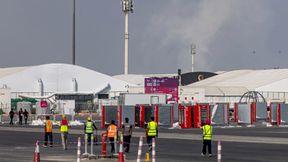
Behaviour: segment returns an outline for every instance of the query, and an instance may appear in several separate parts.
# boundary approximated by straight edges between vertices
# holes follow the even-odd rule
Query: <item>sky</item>
[[[288,23],[287,19],[288,11],[288,0],[162,0],[135,0],[135,11],[129,15],[129,74],[135,74],[176,73],[179,68],[184,72],[191,72],[191,63],[190,44],[196,45],[195,66],[195,71],[208,71],[212,72],[242,69],[255,69],[288,68]],[[0,0],[0,68],[36,65],[50,63],[72,63],[72,22],[73,0]],[[124,16],[121,6],[121,0],[76,0],[76,64],[109,75],[124,74]]]

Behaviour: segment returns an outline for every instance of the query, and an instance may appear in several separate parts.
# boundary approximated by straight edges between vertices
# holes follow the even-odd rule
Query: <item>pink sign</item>
[[[47,101],[43,100],[41,101],[40,102],[40,107],[43,108],[47,108],[48,106],[48,105]]]
[[[178,102],[178,79],[177,77],[173,78],[164,77],[162,78],[145,78],[145,93],[155,93],[168,94],[167,102],[170,101]]]

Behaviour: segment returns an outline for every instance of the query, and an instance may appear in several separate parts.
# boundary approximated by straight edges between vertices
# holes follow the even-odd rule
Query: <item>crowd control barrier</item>
[[[270,103],[270,122],[273,126],[274,125],[280,126],[281,119],[280,112],[280,108],[281,104],[279,103]]]
[[[278,127],[282,125],[287,125],[288,123],[288,105],[284,103],[270,103],[270,123],[273,125],[277,125]]]
[[[182,128],[199,128],[201,127],[201,123],[204,123],[211,122],[211,112],[210,105],[208,104],[197,104],[195,105],[179,105],[179,124],[181,127]]]
[[[149,122],[152,116],[154,116],[155,119],[159,118],[157,117],[159,116],[155,116],[155,111],[154,113],[156,105],[136,105],[135,108],[135,117],[134,115],[135,119],[135,124],[134,122],[135,127],[145,128],[145,124]],[[157,120],[155,121],[157,122]]]
[[[229,125],[229,116],[230,118],[229,104],[227,103],[219,103],[211,105],[211,120],[213,125]]]
[[[110,106],[104,105],[106,106],[102,106],[102,116],[101,127],[104,128],[105,128],[110,124],[111,120],[114,120],[116,125],[121,124],[121,121],[119,124],[119,116],[120,112],[119,112],[121,108],[119,106],[109,105]]]
[[[158,122],[158,125],[162,127],[172,127],[174,122],[174,105],[156,105],[155,108],[155,117],[157,117],[156,122]]]
[[[256,113],[255,109],[252,105],[251,103],[235,103],[234,110],[234,120],[236,125],[240,124],[244,124],[251,125],[255,122],[256,122]],[[254,116],[255,114],[255,118]]]
[[[283,103],[281,104],[280,105],[280,116],[281,120],[280,121],[280,125],[287,125],[288,123],[288,105]]]

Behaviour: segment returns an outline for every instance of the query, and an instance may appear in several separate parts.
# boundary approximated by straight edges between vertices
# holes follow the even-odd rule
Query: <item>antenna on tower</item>
[[[192,57],[192,72],[194,72],[195,68],[195,59],[196,49],[196,45],[195,44],[191,44],[190,48],[190,52]]]
[[[128,18],[128,16],[130,12],[133,13],[134,9],[134,4],[133,0],[122,0],[122,11],[124,12],[125,22],[125,29],[124,38],[125,42],[124,47],[124,74],[127,75],[128,73],[128,59],[129,41],[128,41],[129,39],[128,24],[129,26],[128,21],[129,16]]]

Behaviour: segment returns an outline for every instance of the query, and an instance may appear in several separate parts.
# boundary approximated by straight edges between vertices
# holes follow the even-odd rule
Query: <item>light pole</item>
[[[128,18],[129,12],[133,13],[133,0],[122,0],[122,11],[124,12],[125,22],[125,29],[124,38],[125,42],[124,47],[124,74],[127,75],[128,73],[128,45],[129,41],[128,43],[129,38],[128,27]]]
[[[195,68],[195,59],[196,49],[196,45],[195,44],[191,44],[190,52],[192,57],[192,72],[194,72]]]
[[[76,49],[75,51],[76,46],[76,42],[75,38],[77,37],[75,37],[76,31],[76,25],[75,21],[76,17],[76,12],[75,14],[76,10],[76,0],[73,0],[73,18],[72,27],[73,25],[72,34],[72,64],[75,65],[76,63]]]

